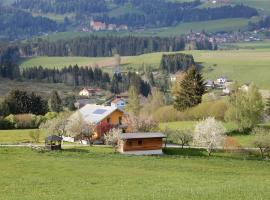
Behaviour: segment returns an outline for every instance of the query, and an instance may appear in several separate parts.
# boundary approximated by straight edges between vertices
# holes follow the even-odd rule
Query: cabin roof
[[[123,111],[114,106],[107,106],[91,104],[87,104],[71,116],[71,119],[74,118],[78,117],[78,114],[82,114],[81,115],[86,123],[95,124],[100,122],[115,111],[118,110],[121,112],[123,112]]]
[[[155,138],[163,138],[167,137],[162,133],[156,132],[152,132],[148,133],[124,133],[120,135],[120,139],[124,140],[127,139],[140,139]]]
[[[62,141],[62,137],[55,135],[52,135],[48,136],[46,139],[45,137],[45,141],[50,141],[48,142],[55,141]]]

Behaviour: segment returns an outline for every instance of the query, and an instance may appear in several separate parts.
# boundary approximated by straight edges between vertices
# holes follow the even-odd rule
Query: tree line
[[[162,57],[160,64],[160,69],[163,70],[164,70],[170,73],[175,73],[178,71],[185,71],[190,67],[195,65],[194,59],[192,55],[185,54],[181,53],[176,53],[178,54],[163,54]]]
[[[99,68],[84,67],[80,67],[77,65],[73,65],[75,66],[64,67],[60,69],[54,68],[53,69],[40,66],[38,67],[31,67],[22,69],[21,74],[21,79],[26,80],[31,80],[40,81],[48,83],[63,83],[69,85],[73,85],[74,87],[79,86],[96,86],[106,88],[107,86],[110,82],[110,77],[108,73],[103,71]]]
[[[23,57],[24,56],[83,56],[94,57],[111,56],[117,53],[123,56],[129,56],[138,55],[146,53],[164,51],[179,51],[185,49],[185,42],[184,38],[180,37],[144,37],[126,36],[122,37],[114,36],[106,35],[108,36],[92,36],[94,35],[86,37],[78,37],[73,39],[65,40],[58,40],[53,42],[43,39],[37,41],[33,41],[20,45],[20,49]]]
[[[19,52],[19,50],[17,46],[0,45],[0,77],[12,79],[15,79],[19,77],[20,75],[19,67],[17,66],[17,62],[18,62],[20,57]]]
[[[117,94],[127,91],[130,87],[131,86],[135,87],[137,91],[141,94],[146,97],[150,94],[151,94],[151,87],[149,83],[141,78],[141,76],[140,76],[134,72],[129,72],[125,74],[117,73],[115,73],[112,79],[111,84],[111,89],[110,87],[111,92]]]
[[[246,6],[242,5],[230,6],[224,6],[213,8],[185,8],[174,6],[164,6],[164,4],[167,5],[167,3],[156,1],[152,1],[152,5],[149,1],[145,1],[141,6],[139,4],[138,9],[143,11],[143,13],[130,12],[115,17],[111,17],[105,14],[101,16],[97,17],[97,20],[105,21],[107,23],[122,24],[126,24],[132,27],[155,27],[170,26],[174,26],[181,22],[193,22],[213,20],[231,18],[248,18],[259,15],[256,9]]]

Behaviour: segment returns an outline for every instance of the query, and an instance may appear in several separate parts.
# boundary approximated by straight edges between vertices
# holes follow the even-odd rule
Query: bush
[[[48,114],[47,112],[45,116],[46,120],[50,120],[57,117],[58,114],[55,112],[48,112]]]
[[[35,131],[30,131],[29,134],[30,139],[31,138],[33,142],[38,143],[39,143],[41,132],[40,130],[33,130]]]
[[[27,129],[38,128],[40,124],[46,120],[46,118],[42,116],[38,116],[31,114],[20,114],[18,115],[10,115],[5,118],[5,120],[9,125],[10,128],[23,129]]]
[[[14,127],[14,125],[7,120],[2,117],[0,117],[0,129],[4,130],[9,129],[15,128]]]
[[[155,121],[162,122],[180,121],[188,120],[188,116],[183,112],[178,111],[172,106],[163,106],[158,109],[153,113],[153,117]]]
[[[205,102],[198,105],[192,108],[186,110],[182,112],[177,110],[172,107],[174,106],[165,106],[161,107],[154,112],[153,115],[154,120],[160,122],[184,121],[189,120],[194,121],[204,119],[208,117],[214,117],[215,119],[223,121],[225,117],[225,113],[227,112],[228,106],[227,108],[227,103],[223,100],[219,100],[217,101],[209,102]]]

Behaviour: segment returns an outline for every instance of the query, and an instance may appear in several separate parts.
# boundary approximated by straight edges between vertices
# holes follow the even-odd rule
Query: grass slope
[[[215,79],[222,75],[226,76],[233,80],[236,80],[241,83],[253,82],[262,89],[270,89],[269,81],[270,71],[270,48],[267,47],[270,43],[267,42],[264,44],[259,43],[266,48],[259,48],[255,50],[247,49],[216,51],[185,51],[182,53],[192,54],[195,60],[204,66],[203,71],[205,79]],[[24,67],[28,67],[41,65],[49,67],[60,67],[77,64],[80,66],[87,66],[96,63],[100,66],[109,66],[113,65],[113,59],[109,58],[95,58],[73,57],[38,57],[34,58],[28,59],[21,61],[20,66]],[[126,70],[131,68],[136,69],[144,64],[154,66],[152,67],[158,68],[163,52],[146,54],[138,56],[122,57],[122,70]],[[254,45],[256,49],[259,44]]]
[[[182,156],[143,157],[133,156],[125,156],[114,154],[112,149],[108,148],[88,148],[79,149],[70,149],[60,152],[39,153],[25,148],[18,149],[14,148],[0,148],[0,192],[1,194],[0,199],[6,200],[25,199],[31,200],[38,199],[42,200],[53,199],[65,200],[68,199],[107,199],[116,200],[127,199],[131,200],[140,199],[150,199],[157,200],[162,199],[175,200],[173,199],[204,200],[220,199],[227,200],[233,199],[242,200],[254,200],[267,199],[269,196],[270,175],[269,174],[270,166],[268,162],[264,162],[237,158],[233,159],[219,156],[217,155],[211,158],[205,157],[203,153],[199,156],[192,157]]]

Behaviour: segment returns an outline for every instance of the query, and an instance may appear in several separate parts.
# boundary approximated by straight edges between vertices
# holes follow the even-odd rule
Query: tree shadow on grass
[[[67,149],[63,149],[60,151],[65,152],[80,153],[90,153],[90,150],[86,149],[78,148],[69,148]]]
[[[172,155],[187,156],[196,156],[203,157],[207,156],[207,153],[205,149],[201,149],[187,148],[164,148],[163,150],[164,154],[168,155]]]

